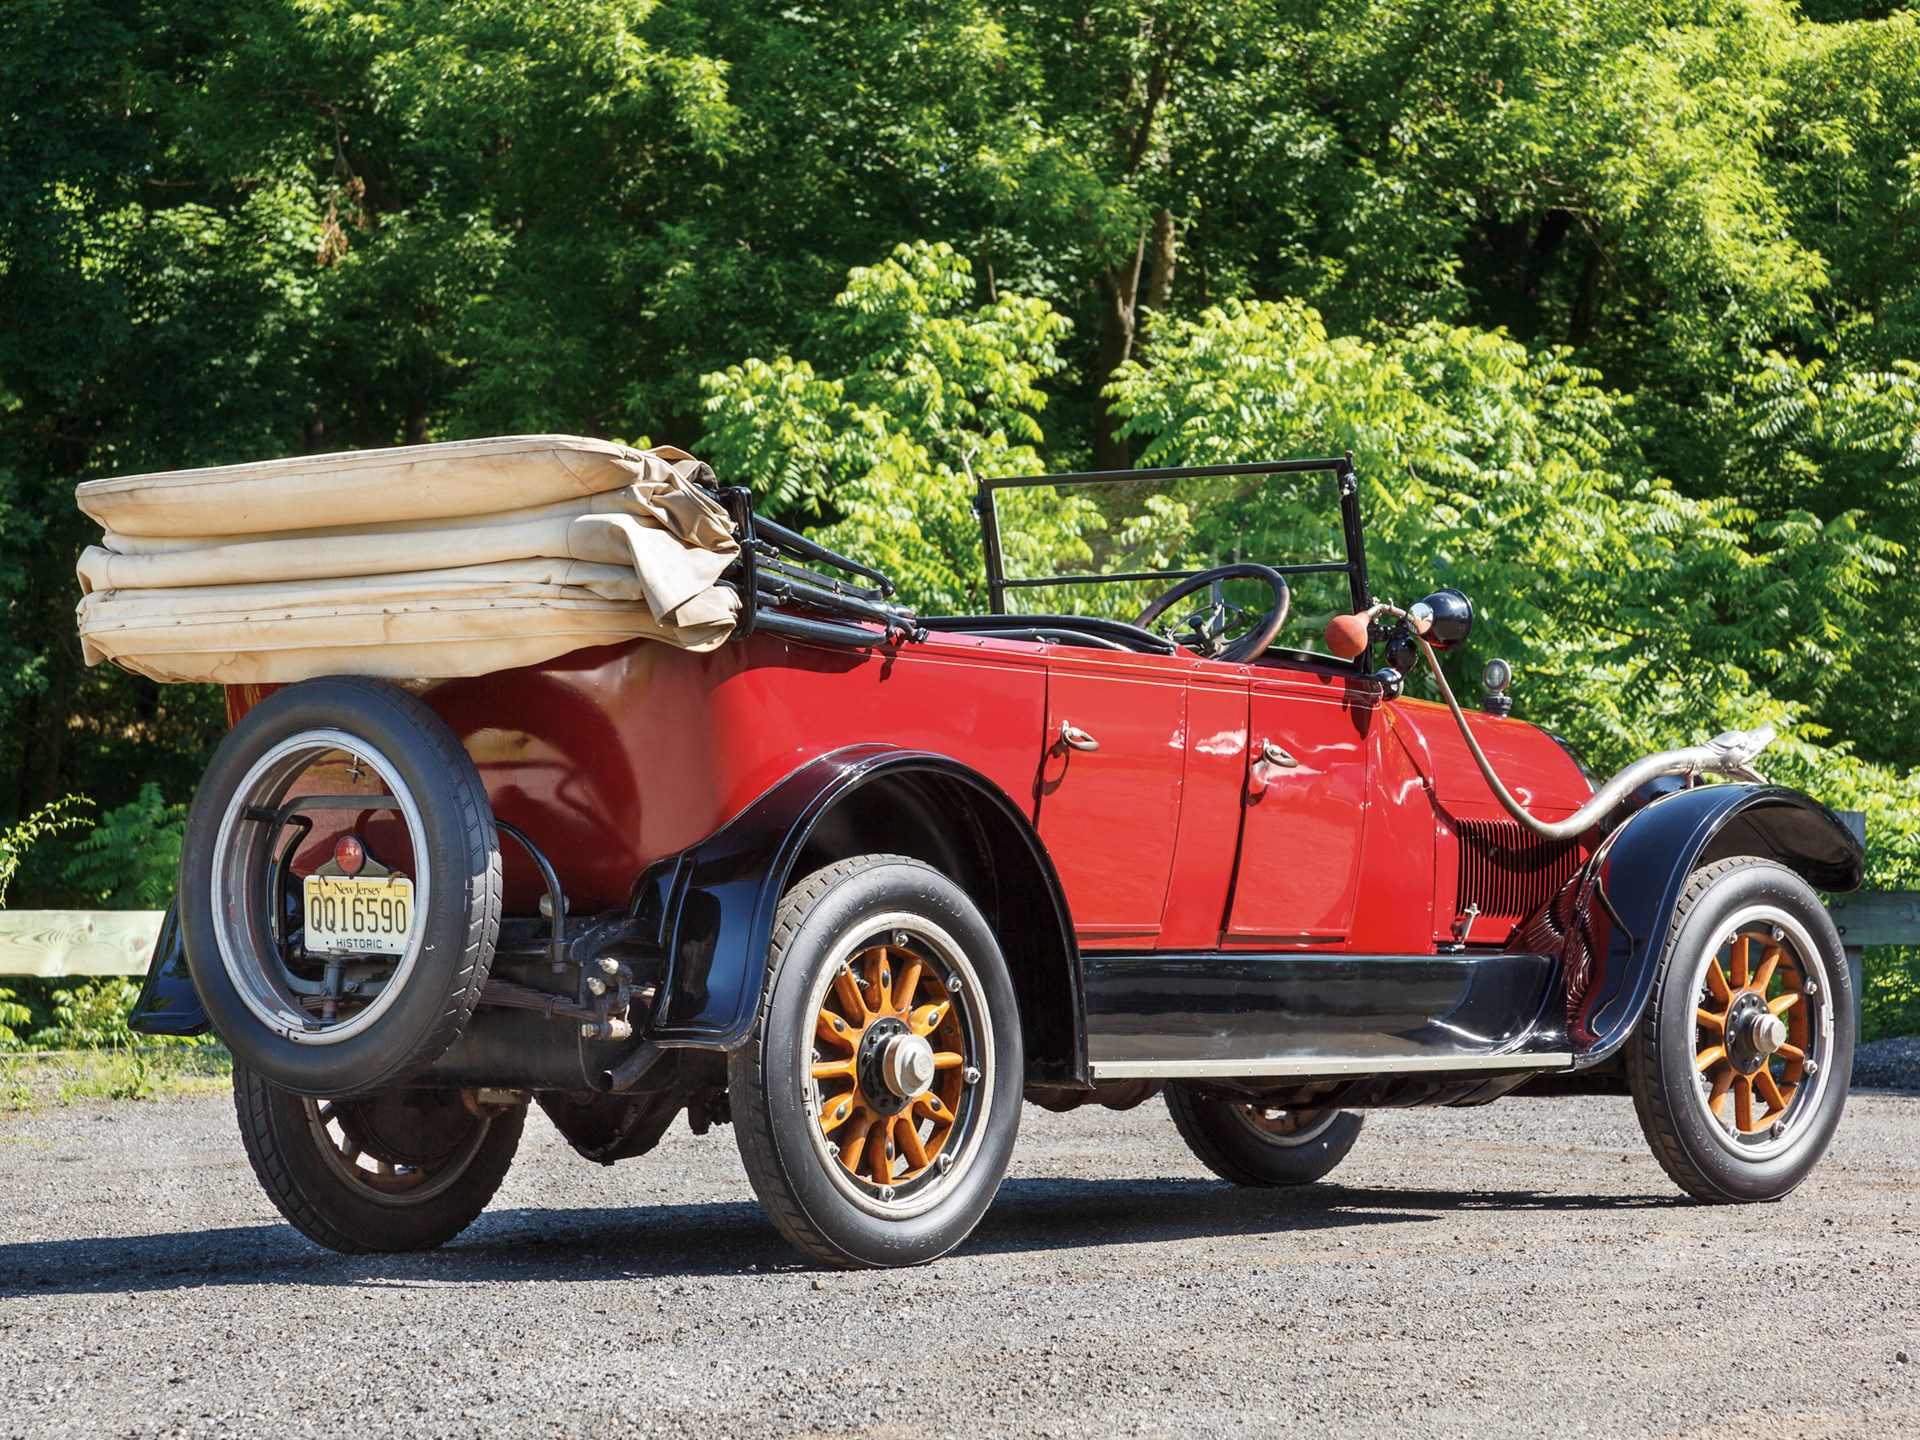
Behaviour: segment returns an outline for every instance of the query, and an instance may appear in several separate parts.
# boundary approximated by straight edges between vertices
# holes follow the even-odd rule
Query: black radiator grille
[[[1576,842],[1546,842],[1534,836],[1512,820],[1462,820],[1455,821],[1460,839],[1456,914],[1463,914],[1475,906],[1479,915],[1519,921],[1539,910],[1578,870],[1582,854]]]

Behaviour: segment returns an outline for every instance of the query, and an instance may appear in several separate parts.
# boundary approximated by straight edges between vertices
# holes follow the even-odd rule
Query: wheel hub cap
[[[893,1095],[909,1100],[930,1090],[935,1073],[935,1056],[931,1046],[922,1036],[905,1034],[895,1036],[887,1042],[882,1056],[880,1068],[884,1082]]]
[[[1760,1055],[1771,1055],[1777,1052],[1786,1041],[1787,1029],[1785,1022],[1776,1016],[1763,1012],[1754,1016],[1748,1027],[1748,1042]]]

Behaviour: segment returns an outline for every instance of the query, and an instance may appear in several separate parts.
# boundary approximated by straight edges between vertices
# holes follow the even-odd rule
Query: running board
[[[1521,1053],[1450,1057],[1406,1056],[1386,1057],[1276,1056],[1228,1061],[1205,1060],[1117,1062],[1090,1062],[1091,1075],[1096,1082],[1132,1079],[1238,1078],[1243,1077],[1304,1078],[1385,1074],[1432,1074],[1438,1076],[1460,1073],[1571,1069],[1574,1058],[1570,1052],[1525,1052]]]
[[[1520,1072],[1571,1068],[1557,959],[1535,954],[1356,955],[1291,952],[1083,952],[1088,1057],[1095,1080],[1255,1077],[1297,1077]]]

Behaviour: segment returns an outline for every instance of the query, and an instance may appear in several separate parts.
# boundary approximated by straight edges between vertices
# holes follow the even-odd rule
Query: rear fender
[[[182,931],[177,919],[178,900],[168,905],[158,935],[149,969],[130,1018],[130,1027],[140,1033],[168,1036],[192,1036],[206,1032],[211,1025],[188,970]]]
[[[791,883],[818,866],[862,852],[903,853],[935,865],[970,893],[1000,938],[1021,1004],[1030,1082],[1087,1084],[1080,964],[1068,913],[1051,861],[1027,818],[1003,791],[972,769],[943,755],[865,744],[834,752],[803,765],[702,843],[652,866],[636,884],[635,909],[645,931],[656,935],[666,960],[660,999],[646,1037],[657,1045],[731,1050],[747,1040],[762,993],[777,907]]]
[[[1741,855],[1777,861],[1822,891],[1841,892],[1857,889],[1864,878],[1864,851],[1834,812],[1799,791],[1740,782],[1680,790],[1638,811],[1606,837],[1579,875],[1514,937],[1513,947],[1560,954],[1566,983],[1568,1037],[1579,1068],[1588,1068],[1609,1059],[1635,1030],[1648,1003],[1669,936],[1672,918],[1691,873],[1702,865]]]

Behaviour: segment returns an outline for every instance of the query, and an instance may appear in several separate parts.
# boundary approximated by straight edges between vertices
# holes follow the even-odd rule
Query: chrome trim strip
[[[1572,1068],[1574,1058],[1570,1052],[1517,1054],[1443,1057],[1412,1055],[1359,1058],[1274,1057],[1249,1060],[1244,1059],[1092,1062],[1090,1068],[1094,1080],[1204,1078],[1249,1076],[1269,1077],[1306,1077],[1400,1073],[1431,1073],[1437,1075],[1465,1071],[1504,1071]]]

